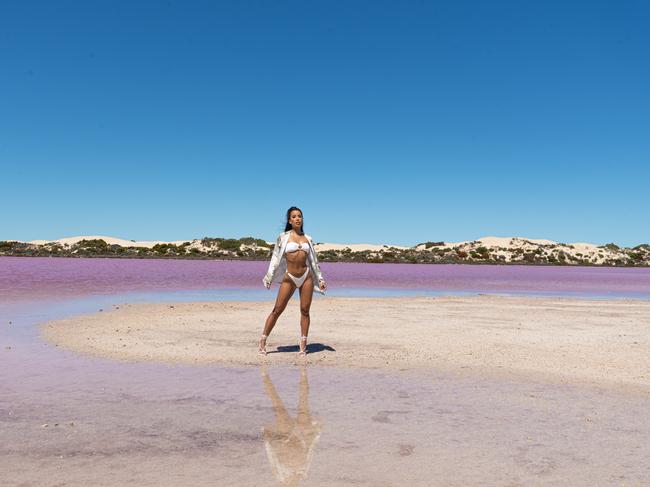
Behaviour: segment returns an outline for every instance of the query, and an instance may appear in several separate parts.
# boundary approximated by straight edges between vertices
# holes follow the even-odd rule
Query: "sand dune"
[[[510,249],[525,247],[531,244],[540,245],[565,245],[587,250],[599,249],[596,244],[580,242],[581,243],[561,244],[552,240],[538,239],[529,239],[521,237],[499,237],[487,236],[476,240],[453,242],[445,242],[439,247],[460,247],[468,245],[480,245],[490,248],[500,247]],[[138,241],[106,236],[76,236],[52,240],[33,240],[25,243],[40,245],[51,243],[58,243],[64,245],[72,245],[82,240],[102,239],[110,245],[118,245],[126,247],[135,246],[150,248],[157,244],[170,244],[179,245],[186,242],[195,243],[201,239],[192,239],[172,241],[157,240],[153,241]],[[423,244],[411,247],[401,245],[358,243],[336,243],[318,242],[316,246],[317,250],[344,250],[348,248],[352,251],[379,251],[394,248],[403,250],[412,248],[420,251],[427,247]],[[271,240],[268,244],[274,244]]]
[[[374,262],[389,262],[393,261],[438,263],[460,262],[467,263],[518,263],[586,265],[633,266],[650,266],[650,246],[641,245],[633,249],[621,248],[613,244],[604,246],[584,242],[570,243],[560,243],[550,240],[509,237],[486,236],[476,240],[456,242],[428,242],[409,247],[396,245],[361,243],[340,243],[316,242],[316,250],[322,252],[330,252],[329,259],[362,261],[369,259]],[[27,243],[35,245],[44,245],[46,253],[53,244],[61,245],[76,254],[77,249],[72,250],[72,246],[82,240],[102,239],[111,245],[118,245],[124,247],[145,247],[150,249],[157,244],[173,244],[177,246],[184,244],[181,254],[189,253],[213,255],[216,250],[222,255],[237,257],[243,256],[230,248],[220,248],[219,239],[200,239],[169,241],[134,241],[106,236],[76,236],[52,241],[36,240]],[[258,258],[266,254],[274,242],[267,242],[267,246],[254,243],[240,244],[239,251],[252,252],[253,256]],[[167,253],[174,254],[175,250],[171,249]],[[354,255],[363,251],[366,255]],[[426,251],[426,255],[416,255]]]
[[[27,242],[28,243],[36,245],[42,245],[48,243],[58,243],[65,246],[72,245],[83,240],[93,240],[98,239],[103,240],[110,245],[117,245],[125,247],[129,247],[133,246],[150,248],[157,244],[173,244],[178,245],[191,240],[169,241],[136,241],[106,236],[77,236],[73,237],[69,237],[51,241],[45,240],[35,240]]]

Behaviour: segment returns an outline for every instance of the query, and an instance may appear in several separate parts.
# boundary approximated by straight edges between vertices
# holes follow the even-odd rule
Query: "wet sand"
[[[299,310],[296,298],[290,302],[269,339],[268,356],[261,357],[256,354],[256,344],[264,321],[272,306],[269,302],[230,302],[121,304],[94,314],[47,322],[41,326],[42,336],[51,344],[83,354],[127,361],[193,364],[225,364],[231,366],[304,363],[355,369],[436,370],[476,377],[561,384],[586,385],[650,394],[650,302],[629,300],[579,300],[575,299],[487,296],[464,297],[364,298],[315,298],[312,308],[309,353],[305,358],[297,358]]]

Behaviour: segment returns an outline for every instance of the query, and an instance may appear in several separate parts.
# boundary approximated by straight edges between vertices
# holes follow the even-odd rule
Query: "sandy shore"
[[[269,356],[261,357],[256,354],[256,344],[263,322],[272,306],[270,302],[224,302],[121,304],[92,315],[45,323],[41,327],[42,335],[48,342],[80,353],[123,360],[199,364],[219,363],[237,365],[303,362],[341,367],[407,369],[429,368],[475,375],[500,376],[564,383],[580,383],[650,392],[650,302],[626,300],[596,301],[550,298],[475,296],[471,297],[363,298],[315,298],[312,308],[309,353],[304,359],[296,357],[299,313],[297,300],[292,300],[269,338]]]

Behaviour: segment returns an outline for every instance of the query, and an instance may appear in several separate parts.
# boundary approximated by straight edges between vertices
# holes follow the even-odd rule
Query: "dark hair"
[[[292,211],[296,211],[294,210],[300,211],[302,217],[303,213],[302,211],[299,207],[291,206],[287,211],[286,215],[286,219],[285,232],[291,230],[292,226],[290,222],[289,223],[290,216]],[[304,233],[303,227],[304,225],[304,219],[303,221],[303,226],[302,224],[299,232]]]

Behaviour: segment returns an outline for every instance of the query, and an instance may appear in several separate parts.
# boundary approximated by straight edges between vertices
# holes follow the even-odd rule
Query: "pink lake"
[[[490,293],[650,299],[650,268],[559,267],[545,266],[387,264],[322,263],[321,267],[329,285],[329,296],[358,295],[465,294]],[[272,299],[275,293],[263,289],[261,280],[268,266],[268,262],[254,261],[86,258],[0,257],[0,296],[7,301],[20,301],[40,298],[73,297],[91,295],[110,295],[124,293],[185,291],[238,291],[262,299]]]

